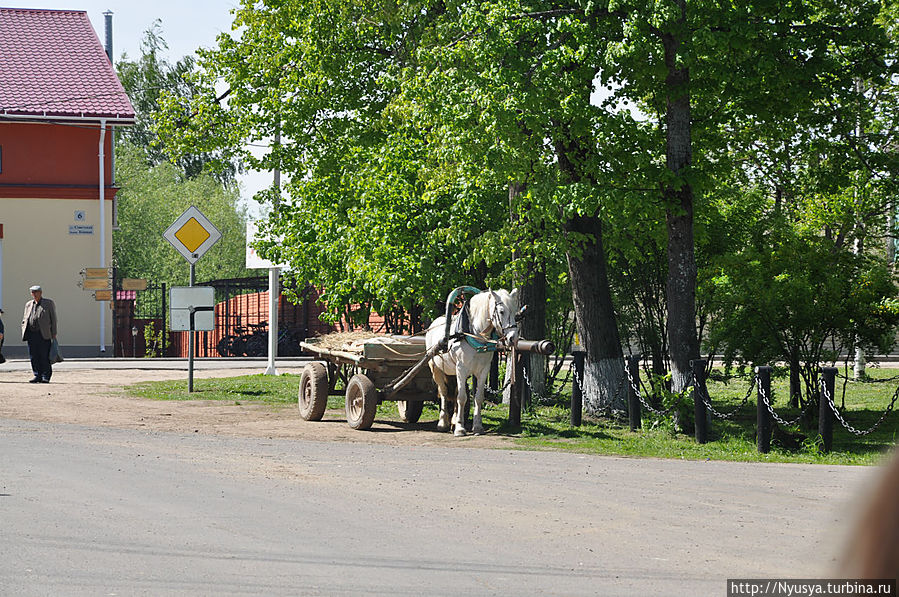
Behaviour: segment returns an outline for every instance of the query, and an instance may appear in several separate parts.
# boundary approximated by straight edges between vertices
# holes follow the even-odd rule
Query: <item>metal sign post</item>
[[[188,261],[190,269],[189,282],[189,288],[194,288],[195,278],[195,263],[216,243],[221,239],[222,234],[198,208],[191,206],[162,234],[182,256]],[[214,296],[210,296],[208,306],[203,303],[191,303],[186,306],[189,312],[188,345],[189,379],[188,387],[189,392],[193,392],[193,368],[195,339],[194,314],[198,311],[209,312],[212,323],[211,327],[198,329],[214,330],[214,317],[211,317],[213,308]],[[175,330],[175,289],[172,287],[172,324],[171,329]],[[214,295],[213,288],[207,289]]]
[[[188,366],[188,391],[193,393],[194,353],[194,335],[196,331],[210,331],[214,329],[214,288],[201,286],[189,286],[187,287],[171,287],[170,292],[170,318],[172,331],[188,331],[189,335]]]

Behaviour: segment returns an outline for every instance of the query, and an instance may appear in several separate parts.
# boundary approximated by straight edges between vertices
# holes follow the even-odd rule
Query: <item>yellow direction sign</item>
[[[108,268],[85,268],[85,278],[110,278],[110,273]]]
[[[147,289],[147,279],[139,279],[123,278],[121,284],[122,290],[135,291],[143,291]]]
[[[164,232],[164,236],[185,258],[190,264],[194,263],[223,236],[197,207],[191,206]]]
[[[103,278],[86,278],[83,283],[83,290],[105,290],[111,288],[111,284],[109,279]]]

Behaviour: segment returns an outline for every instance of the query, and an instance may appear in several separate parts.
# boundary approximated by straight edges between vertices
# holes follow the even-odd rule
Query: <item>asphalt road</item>
[[[726,595],[726,578],[828,576],[849,518],[852,501],[876,472],[872,468],[623,459],[559,453],[376,445],[190,435],[0,420],[0,595],[20,595]]]

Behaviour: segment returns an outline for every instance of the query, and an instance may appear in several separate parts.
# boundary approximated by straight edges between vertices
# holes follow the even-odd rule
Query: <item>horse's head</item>
[[[500,343],[508,347],[515,346],[519,338],[518,322],[516,318],[518,311],[518,290],[514,289],[511,293],[505,290],[489,291],[491,296],[490,320],[497,334],[500,338]]]

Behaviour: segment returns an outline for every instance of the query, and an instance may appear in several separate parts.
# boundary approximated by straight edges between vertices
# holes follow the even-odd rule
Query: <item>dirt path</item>
[[[141,381],[187,379],[187,372],[183,370],[103,369],[56,369],[51,384],[31,384],[26,381],[31,377],[28,371],[0,368],[0,418],[121,428],[252,437],[294,438],[307,440],[382,443],[401,445],[449,445],[475,447],[501,447],[510,443],[509,437],[489,436],[454,438],[450,433],[437,433],[434,421],[425,421],[413,426],[378,419],[370,432],[355,431],[347,427],[342,409],[328,411],[321,422],[305,422],[299,416],[296,409],[242,401],[238,404],[219,401],[163,401],[135,398],[125,395],[124,386]],[[259,370],[237,369],[197,370],[195,379],[244,375]],[[279,368],[279,372],[300,373],[299,369],[286,370]]]

